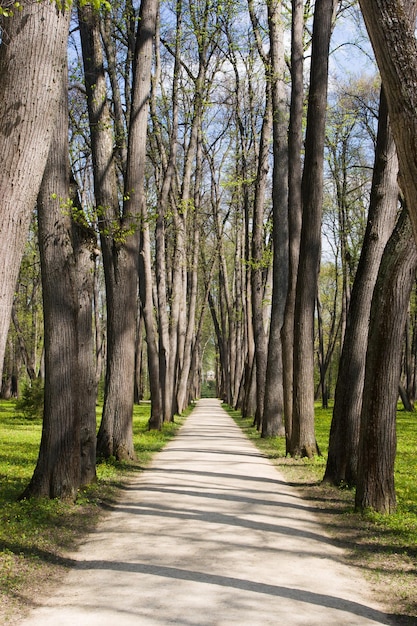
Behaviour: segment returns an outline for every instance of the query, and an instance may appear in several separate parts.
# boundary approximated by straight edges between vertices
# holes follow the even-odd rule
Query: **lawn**
[[[147,425],[151,406],[145,403],[134,408],[134,440],[137,462],[133,465],[104,462],[97,465],[97,483],[81,492],[75,504],[62,503],[58,500],[41,499],[17,500],[32,476],[38,454],[42,425],[40,420],[27,418],[17,415],[12,401],[0,401],[0,624],[11,623],[27,610],[36,596],[45,590],[45,581],[57,581],[69,564],[64,555],[86,533],[93,529],[108,502],[116,497],[118,488],[131,471],[136,471],[148,464],[153,454],[162,448],[175,434],[182,420],[177,417],[175,423],[165,425],[161,432],[147,431]]]
[[[16,415],[13,402],[0,401],[0,624],[11,624],[56,583],[71,563],[65,555],[85,534],[93,529],[108,503],[117,497],[118,488],[131,471],[137,471],[148,464],[153,454],[175,435],[182,419],[176,417],[176,423],[165,425],[162,432],[148,432],[149,404],[134,407],[134,442],[138,459],[134,466],[112,462],[99,463],[97,469],[98,483],[80,493],[76,504],[69,504],[49,499],[16,501],[31,477],[36,462],[41,433],[41,421]],[[385,516],[369,513],[363,516],[354,512],[354,493],[350,490],[341,490],[320,484],[324,471],[332,409],[324,410],[316,406],[316,437],[323,456],[310,460],[285,458],[285,443],[282,438],[262,439],[252,424],[252,419],[243,420],[238,411],[228,410],[245,433],[295,486],[303,490],[305,497],[315,502],[329,533],[348,550],[348,557],[354,566],[364,569],[383,599],[387,601],[393,614],[402,616],[402,624],[417,624],[417,583],[416,570],[417,542],[417,415],[398,410],[398,448],[395,477],[398,497],[398,510],[394,515]]]

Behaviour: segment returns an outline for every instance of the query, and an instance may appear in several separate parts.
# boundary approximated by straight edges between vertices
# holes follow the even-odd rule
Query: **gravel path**
[[[201,400],[173,441],[155,457],[151,466],[129,483],[113,510],[72,556],[77,562],[55,594],[42,606],[37,607],[21,625],[28,626],[117,626],[139,625],[160,626],[171,624],[183,626],[278,626],[349,626],[390,624],[389,619],[374,602],[366,582],[357,570],[343,563],[343,551],[334,545],[320,525],[313,506],[288,485],[276,469],[246,438],[216,400]]]

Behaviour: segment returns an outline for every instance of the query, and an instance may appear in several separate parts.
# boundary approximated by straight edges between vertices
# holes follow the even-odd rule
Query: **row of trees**
[[[387,511],[394,509],[393,461],[395,454],[395,412],[408,304],[415,274],[415,248],[407,209],[413,196],[403,157],[398,167],[396,148],[408,149],[399,109],[386,85],[392,77],[385,68],[379,105],[373,78],[362,79],[328,94],[331,33],[339,22],[356,11],[350,4],[327,0],[258,3],[179,0],[175,3],[128,0],[99,7],[81,0],[72,12],[49,3],[23,3],[19,11],[9,2],[1,2],[3,17],[0,51],[0,138],[5,159],[0,179],[3,202],[1,292],[0,363],[6,351],[7,329],[11,317],[28,375],[35,378],[40,359],[36,318],[32,326],[33,352],[25,344],[13,294],[34,206],[38,223],[28,243],[33,259],[34,235],[38,237],[41,263],[44,327],[45,409],[39,461],[25,496],[74,497],[79,487],[95,479],[95,456],[133,459],[132,410],[145,353],[151,396],[150,428],[159,428],[200,394],[201,364],[211,322],[217,346],[219,395],[254,419],[263,436],[285,435],[289,455],[317,455],[314,427],[314,404],[318,382],[323,402],[327,402],[331,372],[338,372],[326,481],[357,485],[357,506]],[[95,401],[105,355],[104,408],[96,440]],[[333,257],[319,278],[323,220]],[[30,281],[17,295],[35,307],[39,281]],[[415,45],[408,35],[415,21],[407,17],[404,34],[387,45]],[[379,28],[386,10],[382,1],[380,21],[366,19],[368,29]],[[101,304],[100,276],[105,275],[105,316]],[[5,378],[13,381],[13,359],[5,362]],[[399,195],[397,178],[400,167],[403,196]],[[16,63],[28,46],[33,54]],[[27,254],[23,270],[34,267]],[[317,349],[320,376],[314,375]],[[378,41],[371,36],[378,62]],[[405,390],[412,394],[411,374]],[[290,49],[284,44],[290,31]]]

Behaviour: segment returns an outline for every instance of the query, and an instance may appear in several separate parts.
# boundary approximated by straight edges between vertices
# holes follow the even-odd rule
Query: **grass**
[[[71,563],[64,555],[87,533],[91,531],[104,511],[105,505],[116,497],[118,489],[132,471],[137,471],[148,464],[155,453],[161,449],[175,434],[184,418],[177,418],[174,423],[166,424],[160,432],[147,431],[150,407],[147,403],[134,407],[134,443],[138,461],[133,464],[121,464],[114,461],[102,462],[97,465],[97,483],[81,491],[75,504],[64,503],[58,500],[38,499],[19,501],[17,499],[31,478],[36,463],[42,428],[41,421],[16,415],[13,401],[0,401],[0,624],[13,624],[31,607],[33,600],[46,591],[48,586],[56,583]]]
[[[132,471],[137,471],[148,464],[153,454],[162,448],[175,434],[181,422],[165,425],[162,432],[148,432],[149,405],[136,406],[134,413],[134,440],[138,461],[133,465],[104,462],[97,466],[98,483],[80,492],[77,502],[72,505],[46,499],[17,502],[17,498],[30,479],[36,462],[41,432],[41,421],[16,416],[12,402],[0,401],[0,624],[13,624],[58,581],[71,563],[66,555],[88,531],[93,530],[107,503],[117,497],[118,489]],[[318,512],[330,535],[346,548],[349,562],[365,572],[398,624],[417,626],[417,480],[417,415],[398,411],[398,449],[395,475],[398,499],[398,511],[392,516],[383,516],[369,513],[363,516],[354,512],[354,491],[320,485],[324,471],[331,417],[331,410],[316,409],[316,437],[323,456],[310,460],[285,458],[285,443],[282,438],[262,439],[252,424],[252,419],[242,419],[239,412],[227,409],[246,434],[279,469],[289,481],[302,490],[306,498],[316,503]]]
[[[390,516],[369,512],[364,515],[354,512],[354,490],[342,489],[321,484],[325,468],[332,409],[323,410],[316,405],[316,438],[323,456],[312,459],[293,459],[285,457],[285,442],[283,438],[263,439],[252,425],[252,418],[242,419],[240,412],[224,407],[245,433],[263,453],[276,465],[288,481],[304,491],[305,497],[315,502],[328,531],[335,540],[346,548],[349,562],[364,571],[371,581],[377,595],[398,624],[416,626],[417,622],[417,420],[417,414],[399,410],[397,416],[397,454],[395,472],[395,479],[397,495],[397,511]]]

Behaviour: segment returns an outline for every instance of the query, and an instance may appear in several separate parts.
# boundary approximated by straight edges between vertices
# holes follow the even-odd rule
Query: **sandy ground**
[[[265,625],[344,626],[387,624],[392,623],[372,599],[372,593],[360,571],[344,563],[343,553],[325,533],[313,506],[288,485],[276,469],[246,438],[216,400],[201,400],[173,441],[157,455],[149,468],[129,483],[111,512],[71,557],[78,563],[67,575],[62,585],[46,603],[33,610],[21,626],[112,626],[176,624],[182,626],[261,626]]]

